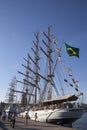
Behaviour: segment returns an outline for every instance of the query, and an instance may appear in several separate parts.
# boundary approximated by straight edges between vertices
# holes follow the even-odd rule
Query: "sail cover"
[[[43,101],[43,104],[51,104],[54,103],[52,104],[59,103],[60,103],[68,101],[76,101],[78,98],[79,97],[74,94],[71,95],[59,96],[57,98]]]

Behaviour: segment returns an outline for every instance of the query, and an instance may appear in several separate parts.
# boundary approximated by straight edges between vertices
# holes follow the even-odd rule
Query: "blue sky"
[[[57,38],[60,43],[64,40],[74,47],[76,47],[80,48],[80,57],[79,59],[75,57],[69,58],[70,64],[72,64],[72,66],[74,73],[79,81],[81,91],[84,93],[84,97],[86,104],[87,102],[86,98],[87,92],[87,79],[86,81],[87,73],[87,64],[86,60],[87,52],[87,1],[85,0],[0,0],[0,101],[4,101],[5,99],[6,94],[9,87],[9,84],[14,76],[18,76],[17,71],[21,69],[21,65],[23,62],[23,57],[27,57],[26,56],[29,51],[29,49],[32,45],[32,42],[34,37],[33,32],[35,32],[39,30],[45,30],[49,24],[52,25],[52,31]]]

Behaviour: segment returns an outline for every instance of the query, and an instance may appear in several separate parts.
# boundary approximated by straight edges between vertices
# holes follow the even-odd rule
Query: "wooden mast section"
[[[47,50],[45,51],[46,50],[42,50],[44,49],[40,47],[41,50],[47,58],[48,67],[47,65],[48,71],[47,69],[48,73],[47,71],[47,77],[46,82],[47,80],[47,85],[44,89],[45,92],[47,86],[49,93],[48,91],[48,97],[46,98],[51,99],[52,97],[52,88],[53,80],[52,82],[53,76],[51,71],[52,71],[51,65],[53,62],[51,58],[52,49],[51,48],[51,26],[49,26],[48,29],[48,33],[47,35],[44,31],[43,33],[45,37],[46,37],[48,42],[46,43],[43,39],[42,41],[45,46],[46,46]],[[44,92],[43,91],[43,93],[44,93]]]
[[[37,88],[39,87],[38,84],[39,80],[37,79],[39,79],[38,74],[38,69],[40,69],[38,63],[40,58],[39,57],[39,53],[38,55],[39,49],[39,33],[37,32],[38,33],[34,33],[36,40],[36,42],[33,42],[35,46],[35,51],[32,47],[32,52],[33,50],[35,57],[34,55],[35,59],[34,58],[35,62],[35,71],[34,84],[36,85],[35,90],[35,105],[37,102]]]

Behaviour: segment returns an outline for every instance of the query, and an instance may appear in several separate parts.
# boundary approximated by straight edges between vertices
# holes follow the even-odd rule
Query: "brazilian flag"
[[[65,43],[67,54],[69,54],[69,56],[77,56],[79,59],[79,48],[76,48],[71,46],[66,43]]]

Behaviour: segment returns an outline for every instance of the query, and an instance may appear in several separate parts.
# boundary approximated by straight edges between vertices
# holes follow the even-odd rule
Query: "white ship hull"
[[[31,120],[35,120],[35,113],[37,113],[37,121],[44,122],[55,123],[59,123],[57,122],[62,123],[71,123],[78,119],[82,116],[83,112],[83,110],[79,108],[75,109],[76,108],[70,109],[71,108],[67,109],[59,109],[51,110],[53,109],[41,110],[34,111],[30,110],[29,113],[29,115],[31,119]]]

